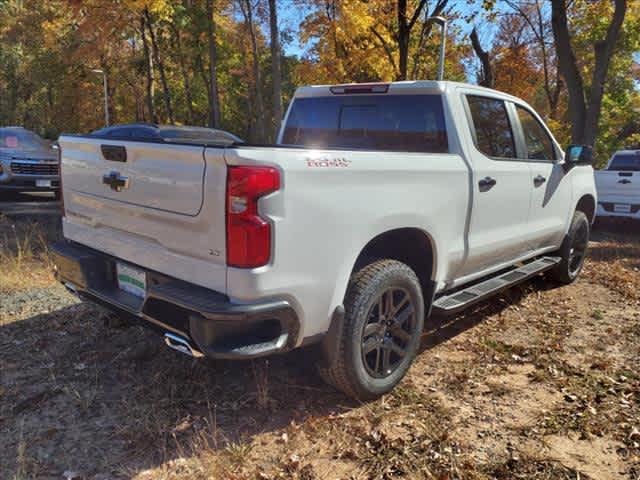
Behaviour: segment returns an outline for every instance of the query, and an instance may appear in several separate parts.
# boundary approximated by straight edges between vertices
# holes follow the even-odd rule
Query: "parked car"
[[[183,126],[161,125],[141,123],[110,126],[93,132],[90,135],[99,137],[124,139],[135,138],[139,140],[161,141],[171,143],[194,143],[199,144],[203,142],[211,142],[225,144],[242,143],[243,140],[229,132],[223,130],[200,127]]]
[[[161,330],[167,346],[195,357],[247,359],[317,343],[320,353],[319,372],[329,382],[353,397],[370,400],[388,391],[399,382],[417,354],[426,316],[449,316],[516,283],[546,271],[560,283],[573,283],[582,268],[597,200],[589,147],[571,146],[565,155],[540,117],[521,99],[489,89],[453,82],[413,81],[396,83],[303,87],[295,92],[276,146],[229,145],[213,142],[154,142],[131,137],[115,139],[65,135],[60,138],[65,205],[64,240],[52,247],[58,278],[70,291]]]
[[[595,179],[598,198],[597,217],[607,217],[640,218],[640,150],[622,150],[617,152],[611,157],[605,169],[595,172]]]
[[[60,185],[59,168],[56,151],[51,144],[33,132],[21,127],[2,127],[0,131],[0,190],[10,190],[27,192],[36,191],[52,191],[58,194]]]

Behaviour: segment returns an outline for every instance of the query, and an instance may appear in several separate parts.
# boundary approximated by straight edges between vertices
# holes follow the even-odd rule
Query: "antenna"
[[[447,24],[447,20],[443,17],[437,16],[439,17],[429,17],[427,20],[435,23],[441,26],[441,35],[440,52],[438,74],[438,81],[444,81],[444,68],[445,54],[446,44]]]

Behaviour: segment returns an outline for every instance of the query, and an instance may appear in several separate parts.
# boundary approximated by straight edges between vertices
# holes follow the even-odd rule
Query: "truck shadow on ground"
[[[227,449],[249,440],[258,433],[279,431],[292,423],[336,414],[361,406],[321,382],[314,369],[315,350],[308,348],[264,360],[237,362],[206,360],[197,361],[165,348],[159,336],[137,326],[110,328],[104,326],[104,312],[86,304],[77,304],[0,327],[0,356],[4,365],[1,373],[3,393],[0,403],[0,427],[8,439],[0,456],[2,465],[17,464],[9,471],[17,471],[18,452],[23,447],[36,475],[58,477],[66,470],[78,471],[87,476],[99,474],[129,477],[179,457],[188,456],[203,445],[213,450]],[[433,348],[469,329],[527,295],[528,290],[551,288],[549,282],[539,279],[506,292],[501,296],[480,304],[468,313],[441,323],[437,320],[428,321],[421,351]]]

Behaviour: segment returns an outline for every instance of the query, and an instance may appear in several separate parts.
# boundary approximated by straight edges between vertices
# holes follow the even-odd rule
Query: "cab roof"
[[[317,97],[347,94],[414,94],[418,93],[427,94],[443,94],[458,88],[467,88],[493,96],[498,96],[502,98],[514,101],[523,102],[522,100],[507,93],[481,86],[462,82],[425,80],[414,80],[412,81],[378,82],[366,83],[353,83],[330,85],[320,85],[299,87],[295,93],[295,97]]]

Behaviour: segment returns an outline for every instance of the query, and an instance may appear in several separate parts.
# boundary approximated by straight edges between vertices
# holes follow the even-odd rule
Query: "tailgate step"
[[[441,296],[434,301],[432,313],[436,316],[449,316],[459,313],[460,311],[505,289],[527,280],[555,266],[561,261],[561,257],[543,257],[524,265],[513,269],[450,294]]]

